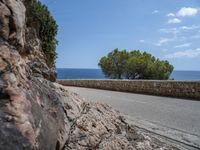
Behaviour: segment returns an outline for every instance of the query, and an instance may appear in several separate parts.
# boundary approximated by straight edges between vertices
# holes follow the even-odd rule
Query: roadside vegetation
[[[27,26],[36,29],[36,32],[38,37],[41,41],[41,43],[42,49],[46,56],[47,63],[51,66],[54,65],[55,61],[57,57],[56,48],[56,44],[57,46],[58,42],[55,37],[56,37],[58,30],[58,25],[57,25],[55,20],[51,15],[48,9],[49,8],[40,2],[41,1],[36,0],[32,0],[31,3],[29,11],[27,13]]]
[[[138,50],[134,50],[129,52],[125,50],[119,51],[121,50],[115,49],[113,51],[108,54],[108,55],[101,58],[98,65],[100,66],[104,74],[108,77],[114,79],[148,79],[165,80],[169,79],[170,75],[172,72],[174,68],[168,61],[164,60],[160,60],[157,58],[146,52],[141,52]]]

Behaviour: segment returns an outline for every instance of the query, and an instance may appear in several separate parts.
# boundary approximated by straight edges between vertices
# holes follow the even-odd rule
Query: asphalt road
[[[85,99],[89,101],[97,102],[106,103],[110,105],[121,112],[128,120],[134,124],[156,132],[160,134],[164,134],[167,136],[172,137],[183,142],[195,145],[200,148],[200,101],[196,101],[180,99],[164,97],[146,95],[129,93],[112,91],[94,89],[75,87],[71,87],[67,86],[66,88],[70,91],[75,92]]]

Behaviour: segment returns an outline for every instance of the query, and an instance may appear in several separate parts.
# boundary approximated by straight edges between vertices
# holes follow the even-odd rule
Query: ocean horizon
[[[101,69],[88,69],[70,68],[57,68],[57,79],[108,79],[110,78],[106,78]],[[170,79],[179,80],[200,80],[200,71],[188,71],[178,70],[174,70],[171,75],[170,78]]]

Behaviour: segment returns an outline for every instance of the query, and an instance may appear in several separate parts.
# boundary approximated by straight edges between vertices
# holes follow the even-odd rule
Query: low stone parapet
[[[162,80],[57,80],[57,82],[63,85],[68,86],[74,86],[90,88],[94,88],[108,90],[137,93],[148,94],[152,95],[165,96],[181,98],[193,99],[200,100],[200,81],[172,81],[166,80],[168,81]]]

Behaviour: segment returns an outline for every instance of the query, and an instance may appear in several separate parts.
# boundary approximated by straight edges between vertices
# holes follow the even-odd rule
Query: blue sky
[[[52,14],[57,21],[59,28],[59,32],[57,38],[60,44],[57,46],[58,58],[55,65],[59,68],[98,68],[98,62],[100,58],[115,48],[130,50],[138,49],[142,51],[146,51],[161,59],[165,59],[175,66],[175,70],[200,70],[200,0],[61,0],[40,0],[48,6]]]

